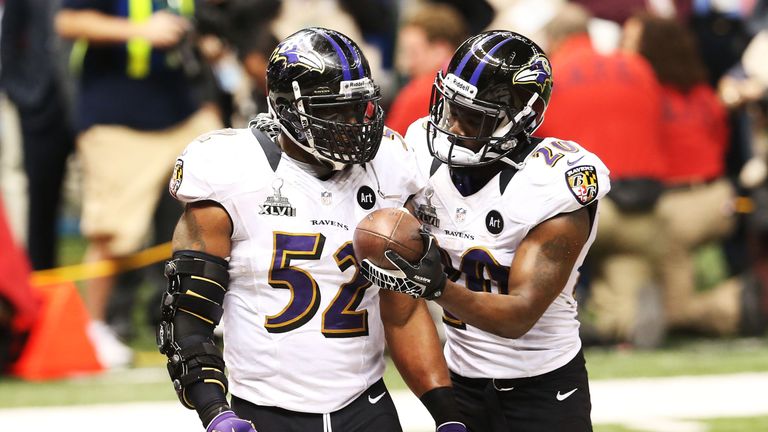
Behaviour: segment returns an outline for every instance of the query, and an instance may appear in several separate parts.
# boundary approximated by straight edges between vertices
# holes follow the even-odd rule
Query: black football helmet
[[[384,120],[379,101],[381,97],[379,87],[373,82],[368,62],[357,44],[346,36],[336,31],[317,27],[301,30],[284,39],[272,53],[267,66],[267,84],[270,109],[280,123],[282,130],[304,149],[332,168],[338,170],[349,164],[360,164],[370,161],[377,153],[382,137]]]
[[[527,142],[530,136],[542,122],[552,89],[552,72],[548,58],[540,47],[525,36],[509,31],[488,31],[467,39],[455,52],[444,75],[439,71],[434,84],[430,105],[430,118],[427,128],[427,140],[431,154],[445,163],[455,167],[463,167],[487,165],[500,160],[516,166],[509,156],[520,142]]]

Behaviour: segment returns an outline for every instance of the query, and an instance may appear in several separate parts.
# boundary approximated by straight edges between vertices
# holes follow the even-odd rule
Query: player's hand
[[[445,287],[447,278],[442,265],[440,252],[434,237],[423,230],[421,234],[426,246],[424,255],[416,266],[411,264],[394,251],[390,250],[385,251],[385,257],[397,268],[392,270],[380,268],[365,258],[361,264],[361,272],[364,277],[373,284],[382,288],[407,294],[415,298],[424,298],[432,301],[441,295]]]
[[[449,422],[441,425],[437,427],[436,432],[468,432],[468,430],[464,424],[459,422]]]
[[[241,419],[235,415],[234,411],[224,411],[215,417],[210,423],[206,429],[206,432],[256,432],[252,422]]]

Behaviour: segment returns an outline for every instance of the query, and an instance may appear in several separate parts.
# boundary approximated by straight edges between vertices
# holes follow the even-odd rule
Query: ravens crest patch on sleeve
[[[595,200],[598,195],[599,189],[597,171],[595,167],[590,165],[578,166],[565,172],[566,181],[573,195],[580,204],[586,206]]]
[[[170,180],[169,187],[169,191],[172,196],[176,197],[179,189],[181,185],[183,177],[183,159],[177,159],[174,168],[173,173]]]

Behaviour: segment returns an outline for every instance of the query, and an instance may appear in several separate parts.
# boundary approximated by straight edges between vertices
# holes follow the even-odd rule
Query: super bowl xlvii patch
[[[585,166],[579,166],[569,170],[565,173],[566,181],[572,193],[579,203],[586,206],[595,200],[598,194],[599,187],[598,184],[597,172],[594,166],[589,165]]]
[[[177,159],[174,168],[169,184],[169,191],[171,195],[175,198],[180,187],[182,182],[183,176],[183,159]]]
[[[260,207],[259,215],[285,216],[294,217],[296,216],[296,209],[292,207],[288,199],[281,194],[281,189],[284,183],[284,179],[278,178],[273,181],[272,187],[274,192],[272,196],[267,197],[266,201]]]
[[[421,221],[426,224],[428,224],[438,228],[440,227],[440,221],[437,216],[436,209],[432,204],[432,198],[434,195],[434,190],[430,187],[425,190],[426,204],[419,204],[416,210],[416,217]]]

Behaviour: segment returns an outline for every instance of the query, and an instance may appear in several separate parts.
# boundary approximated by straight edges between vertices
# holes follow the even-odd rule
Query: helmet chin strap
[[[481,160],[481,154],[464,147],[456,145],[452,145],[444,138],[446,142],[435,145],[435,151],[441,159],[466,165],[473,165],[479,163]],[[503,157],[498,160],[507,164],[520,171],[525,165],[525,161],[518,163],[508,157]],[[491,156],[494,154],[490,152],[485,154],[487,156]],[[512,147],[516,146],[517,140],[513,139],[515,143]]]
[[[498,160],[509,165],[518,170],[520,170],[524,168],[526,164],[525,160],[519,163],[518,163],[507,157],[504,157]]]
[[[493,137],[502,137],[509,133],[515,126],[526,123],[531,117],[535,117],[535,113],[533,109],[533,105],[539,96],[535,92],[528,101],[526,105],[510,122],[494,131]],[[525,161],[518,163],[508,157],[504,156],[498,160],[513,167],[518,170],[522,169],[525,165]],[[518,139],[514,137],[500,145],[500,150],[507,151],[513,149],[518,145]],[[488,154],[493,154],[493,152],[488,152]]]

